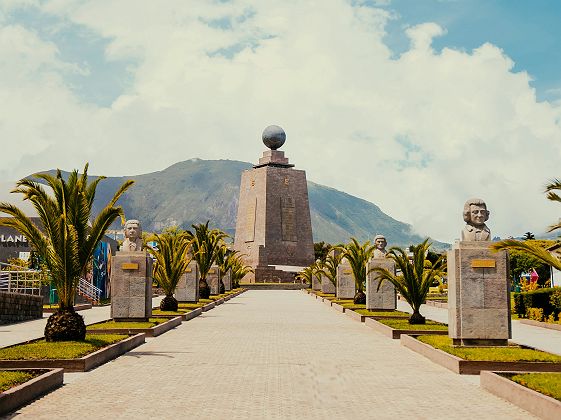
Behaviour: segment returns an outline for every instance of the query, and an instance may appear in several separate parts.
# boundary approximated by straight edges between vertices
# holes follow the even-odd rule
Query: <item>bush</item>
[[[540,321],[540,322],[544,319],[543,313],[543,309],[541,308],[528,308],[526,315],[527,318],[531,320]]]
[[[544,288],[526,292],[514,293],[514,310],[518,315],[520,317],[524,317],[530,308],[541,308],[543,311],[543,316],[547,318],[551,314],[557,315],[561,310],[552,304],[551,297],[553,295],[559,293],[560,288]]]

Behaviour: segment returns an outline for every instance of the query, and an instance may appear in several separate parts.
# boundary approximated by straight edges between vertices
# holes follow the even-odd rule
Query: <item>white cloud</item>
[[[43,11],[92,29],[93,33],[111,40],[105,52],[107,60],[137,59],[132,86],[107,109],[79,101],[65,83],[65,73],[86,67],[61,61],[55,45],[40,39],[32,29],[15,26],[0,29],[0,59],[10,65],[0,70],[0,142],[12,165],[0,171],[4,178],[13,179],[35,171],[54,167],[81,168],[86,159],[91,162],[91,173],[127,175],[159,170],[177,161],[195,157],[256,161],[261,153],[260,132],[267,124],[280,124],[289,135],[284,150],[293,163],[308,171],[308,178],[370,200],[391,216],[413,224],[420,232],[448,242],[460,235],[462,202],[475,195],[487,200],[492,213],[489,225],[495,235],[508,235],[541,230],[556,219],[557,207],[544,199],[541,188],[548,179],[559,175],[557,165],[561,145],[560,104],[538,103],[526,73],[512,73],[513,61],[498,47],[487,43],[470,52],[447,49],[437,53],[431,49],[432,39],[446,30],[431,22],[406,29],[412,47],[396,60],[383,42],[387,11],[366,7],[353,7],[343,0],[323,0],[320,11],[314,2],[233,1],[229,2],[181,1],[86,1],[58,0],[43,3]]]

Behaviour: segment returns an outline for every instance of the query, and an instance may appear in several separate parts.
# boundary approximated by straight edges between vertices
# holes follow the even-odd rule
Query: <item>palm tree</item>
[[[337,268],[341,261],[342,257],[341,253],[335,252],[337,253],[329,253],[326,258],[324,262],[320,264],[319,269],[321,272],[333,285],[335,288],[337,285]]]
[[[310,288],[312,283],[312,279],[314,275],[314,271],[313,264],[307,267],[306,267],[299,272],[296,277],[300,279],[306,283],[310,284]]]
[[[216,263],[218,265],[220,273],[220,278],[219,293],[221,294],[225,292],[225,286],[222,279],[228,272],[232,270],[237,260],[237,255],[240,251],[230,250],[224,242],[218,252]]]
[[[39,216],[43,229],[41,230],[17,207],[7,203],[0,203],[0,211],[13,217],[0,220],[0,224],[17,230],[26,237],[34,249],[43,259],[56,287],[59,298],[59,310],[49,317],[45,330],[46,341],[84,340],[86,330],[82,316],[76,313],[73,307],[76,290],[80,277],[85,275],[95,249],[109,227],[119,216],[123,217],[123,209],[114,205],[120,196],[132,185],[133,181],[124,182],[110,201],[89,224],[97,186],[104,177],[99,177],[89,184],[87,174],[88,166],[87,162],[81,176],[76,169],[70,174],[67,181],[63,179],[61,171],[57,169],[56,176],[46,174],[37,174],[33,177],[43,181],[52,189],[52,195],[47,193],[42,184],[31,179],[24,179],[17,182],[17,187],[11,192],[23,194],[24,199],[31,202]]]
[[[408,251],[398,247],[391,247],[386,256],[394,261],[401,274],[395,274],[384,268],[379,267],[375,267],[372,271],[378,274],[380,281],[378,285],[378,290],[383,281],[390,281],[401,295],[409,304],[413,310],[413,313],[409,319],[409,324],[425,324],[425,318],[419,312],[420,307],[425,301],[430,287],[435,280],[444,273],[445,267],[444,255],[439,256],[437,260],[433,263],[425,259],[429,248],[431,245],[426,238],[422,243],[416,246],[412,244],[409,248],[413,254],[411,260],[408,256]]]
[[[336,247],[341,251],[342,258],[346,258],[351,268],[355,282],[356,293],[354,297],[354,304],[362,304],[366,303],[366,296],[364,292],[368,272],[367,265],[376,247],[368,241],[361,245],[355,238],[351,238],[351,242],[345,246]]]
[[[177,227],[172,227],[164,231],[161,235],[155,234],[149,239],[157,241],[157,249],[148,248],[148,250],[155,260],[153,271],[153,277],[164,291],[166,296],[162,300],[160,304],[160,309],[164,311],[177,311],[178,306],[178,302],[173,295],[182,275],[185,273],[191,260],[188,256],[189,249],[191,244],[186,232],[181,230]]]
[[[204,224],[200,224],[192,225],[195,232],[187,231],[188,236],[192,243],[193,259],[197,262],[199,270],[199,294],[200,298],[208,299],[210,295],[210,289],[206,280],[208,273],[215,262],[219,251],[223,243],[223,239],[229,235],[217,229],[208,229],[209,220]]]
[[[250,266],[245,265],[240,255],[235,254],[232,258],[231,278],[233,287],[239,287],[239,281],[246,275],[254,271]]]
[[[491,245],[491,249],[496,251],[512,249],[525,252],[533,256],[546,264],[550,265],[558,270],[561,270],[561,261],[539,245],[533,242],[524,242],[511,239],[506,239]],[[561,202],[561,197],[554,191],[561,190],[561,180],[557,179],[552,179],[545,187],[546,199],[557,202]],[[548,233],[558,229],[561,229],[561,220],[559,222],[548,227]]]
[[[535,239],[535,235],[531,232],[526,232],[524,235],[524,240],[533,240]]]

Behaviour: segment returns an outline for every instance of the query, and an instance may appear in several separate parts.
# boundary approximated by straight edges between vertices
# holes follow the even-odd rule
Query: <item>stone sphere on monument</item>
[[[262,136],[263,143],[271,150],[276,150],[284,144],[286,140],[286,134],[284,130],[280,127],[276,125],[270,125],[264,129]]]

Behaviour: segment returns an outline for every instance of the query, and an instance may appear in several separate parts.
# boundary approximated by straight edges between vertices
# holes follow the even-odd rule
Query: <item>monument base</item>
[[[277,269],[273,266],[256,266],[253,279],[248,279],[250,283],[295,283],[299,281],[294,277],[298,274],[296,272],[292,272],[280,270]]]
[[[380,310],[395,310],[397,307],[397,294],[395,288],[391,282],[385,280],[380,287],[379,285],[380,281],[377,273],[371,271],[368,274],[366,285],[366,309],[371,311]],[[393,261],[385,258],[374,258],[376,259],[371,259],[368,265],[369,270],[375,267],[379,267],[384,268],[394,274],[395,272],[395,265]]]
[[[508,340],[504,339],[453,339],[453,346],[474,347],[495,347],[508,346]]]
[[[185,272],[181,277],[177,285],[175,292],[175,297],[178,302],[186,302],[197,303],[199,296],[199,278],[198,267],[195,261],[191,261],[188,266]]]

